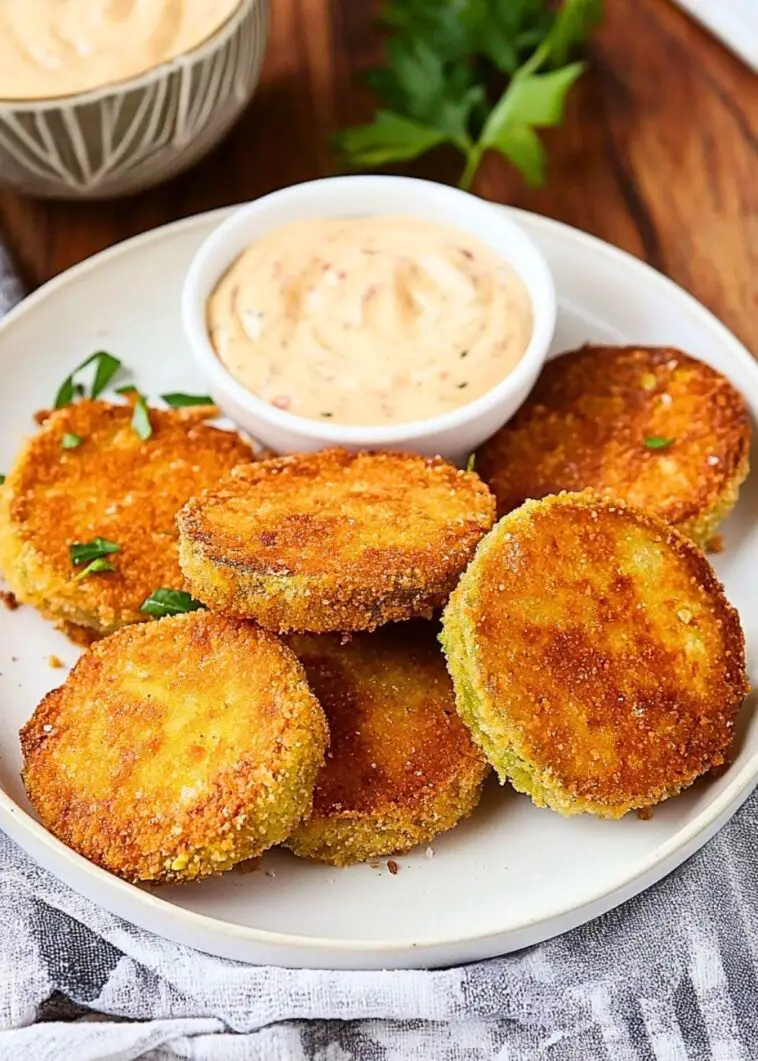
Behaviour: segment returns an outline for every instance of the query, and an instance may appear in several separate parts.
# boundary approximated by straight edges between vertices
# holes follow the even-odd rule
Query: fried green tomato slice
[[[181,567],[194,596],[215,610],[256,620],[262,627],[279,632],[368,631],[388,621],[429,616],[434,608],[443,606],[479,542],[494,521],[494,498],[476,475],[460,471],[442,460],[397,453],[355,453],[336,449],[270,460],[238,468],[217,487],[188,502],[179,515]]]
[[[201,611],[133,626],[100,641],[82,656],[63,685],[46,696],[21,732],[24,785],[45,828],[92,862],[132,882],[182,882],[220,873],[284,840],[310,811],[316,776],[323,762],[328,735],[324,715],[294,654],[277,638],[240,621]]]
[[[295,635],[288,641],[304,665],[311,686],[325,710],[331,734],[326,764],[317,778],[312,816],[295,831],[286,844],[299,856],[340,866],[401,852],[430,841],[469,814],[478,803],[487,765],[457,714],[452,686],[435,635],[437,626],[421,621],[357,635],[344,645],[336,635]]]
[[[733,738],[736,713],[747,690],[743,636],[739,620],[701,550],[671,527],[641,511],[585,491],[528,502],[501,520],[482,544],[444,612],[443,642],[461,716],[503,781],[530,795],[535,803],[568,815],[585,812],[616,819],[634,808],[646,808],[680,792],[708,770],[723,763]]]
[[[500,517],[529,499],[588,488],[644,509],[671,524],[704,548],[737,501],[739,488],[749,472],[750,422],[744,399],[721,373],[674,348],[585,347],[548,362],[529,398],[514,418],[477,452],[476,468],[496,495]]]
[[[97,401],[80,401],[51,414],[22,450],[0,491],[0,568],[16,597],[64,626],[89,629],[96,635],[105,635],[125,624],[147,619],[139,607],[156,587],[183,588],[183,580],[178,562],[176,514],[191,495],[216,483],[238,463],[253,460],[252,449],[236,435],[198,422],[199,411],[149,410],[152,435],[144,441],[131,425],[132,407]],[[106,556],[116,569],[79,577],[83,568],[73,566],[69,551],[71,544],[88,542],[98,537],[119,545],[119,552]],[[65,448],[70,436],[79,441],[74,448]]]

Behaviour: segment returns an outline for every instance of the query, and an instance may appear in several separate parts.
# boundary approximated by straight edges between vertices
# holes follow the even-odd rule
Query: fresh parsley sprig
[[[545,180],[546,152],[536,130],[561,124],[568,92],[585,68],[583,62],[568,62],[568,57],[582,45],[602,16],[602,0],[565,0],[559,8],[544,0],[386,0],[381,21],[389,33],[386,65],[368,72],[367,81],[380,106],[372,122],[343,130],[336,138],[336,148],[346,164],[357,169],[410,160],[441,144],[454,145],[466,158],[459,186],[469,188],[486,150],[494,149],[509,160],[532,186],[541,185]]]

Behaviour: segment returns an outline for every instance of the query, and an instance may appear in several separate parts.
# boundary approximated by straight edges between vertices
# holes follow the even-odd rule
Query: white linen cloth
[[[348,972],[304,971],[247,966],[194,952],[136,928],[82,898],[36,864],[0,831],[0,1061],[370,1061],[535,1061],[751,1061],[758,1056],[758,797],[754,795],[717,837],[681,869],[639,898],[567,935],[501,959],[443,971]],[[0,244],[0,313],[22,294]]]

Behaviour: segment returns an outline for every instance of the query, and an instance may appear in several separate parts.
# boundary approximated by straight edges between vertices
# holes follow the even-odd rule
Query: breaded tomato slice
[[[253,460],[253,450],[235,434],[211,427],[180,411],[149,410],[152,436],[144,441],[131,425],[132,407],[98,401],[80,401],[51,414],[21,452],[0,491],[0,568],[17,598],[62,624],[88,628],[98,635],[108,634],[124,624],[146,619],[139,606],[158,587],[183,588],[177,556],[176,514],[190,496],[216,483],[237,464]],[[74,567],[69,552],[71,544],[88,542],[99,537],[118,545],[120,551],[106,557],[116,569],[81,577],[82,567]],[[81,441],[71,449],[63,445],[70,435]]]
[[[130,627],[98,642],[82,656],[63,685],[46,696],[21,732],[24,785],[44,825],[62,841],[100,866],[130,881],[179,882],[217,874],[281,842],[310,811],[316,775],[324,760],[327,732],[323,711],[308,686],[302,666],[283,642],[251,625],[201,611]]]
[[[739,487],[748,474],[751,427],[744,399],[721,373],[676,349],[665,348],[586,346],[548,362],[525,406],[477,453],[476,468],[496,495],[499,515],[504,515],[528,499],[588,488],[644,509],[677,527],[682,533],[704,547],[737,501]]]
[[[189,501],[179,515],[181,567],[194,596],[216,610],[256,620],[262,627],[280,632],[367,631],[389,621],[425,616],[444,604],[480,540],[494,521],[494,498],[476,475],[458,470],[442,460],[397,453],[355,453],[336,449],[269,460],[239,468],[218,486]]]
[[[304,665],[310,685],[326,711],[331,739],[326,764],[317,779],[312,816],[295,831],[286,844],[299,856],[342,866],[407,850],[453,827],[477,805],[488,766],[457,714],[452,686],[435,635],[437,626],[423,622],[415,622],[355,636],[344,645],[336,635],[296,635],[288,641]]]
[[[497,772],[538,804],[569,815],[585,812],[616,819],[632,809],[648,807],[674,795],[724,760],[733,738],[736,713],[747,690],[743,636],[739,620],[701,550],[671,527],[643,512],[588,492],[529,502],[502,519],[481,546],[445,610],[443,641],[461,715]]]

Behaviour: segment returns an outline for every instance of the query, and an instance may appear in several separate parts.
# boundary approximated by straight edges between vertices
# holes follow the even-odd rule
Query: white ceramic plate
[[[20,757],[17,733],[43,694],[66,676],[45,662],[52,653],[72,664],[78,651],[28,607],[13,612],[0,608],[0,825],[35,858],[77,890],[130,921],[185,944],[223,956],[259,963],[336,968],[423,967],[469,961],[515,949],[561,932],[606,911],[663,876],[704,843],[745,799],[758,779],[758,726],[748,701],[742,713],[735,761],[721,777],[696,784],[689,792],[657,809],[651,821],[606,822],[587,817],[566,820],[492,784],[473,818],[434,843],[432,858],[423,849],[399,858],[399,874],[365,865],[339,870],[307,863],[283,852],[267,853],[258,872],[229,874],[200,884],[149,890],[131,886],[88,863],[49,835],[31,816],[19,776]],[[110,349],[133,369],[141,389],[149,394],[199,387],[179,325],[180,283],[195,249],[228,211],[220,211],[163,228],[113,248],[62,275],[26,301],[0,324],[0,375],[1,379],[0,468],[8,468],[22,437],[32,430],[31,412],[50,403],[58,384],[77,362],[96,348]],[[744,348],[706,311],[672,283],[628,255],[558,223],[519,212],[513,214],[542,248],[556,276],[560,307],[555,351],[589,340],[680,345],[725,372],[748,398],[754,418],[758,415],[758,368]],[[714,559],[729,596],[742,615],[753,684],[758,625],[758,478],[752,477],[726,527],[726,551]]]

